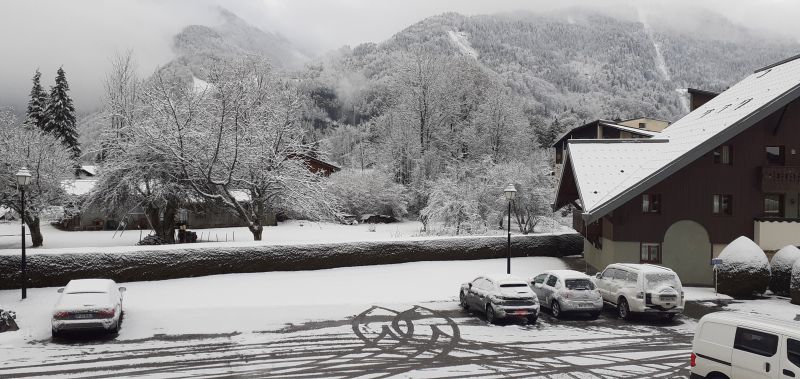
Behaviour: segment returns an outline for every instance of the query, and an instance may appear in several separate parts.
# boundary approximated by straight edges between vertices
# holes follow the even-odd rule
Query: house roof
[[[711,91],[693,88],[687,88],[687,92],[690,94],[697,94],[711,96],[715,96],[720,95],[718,94],[720,93]]]
[[[598,119],[589,123],[575,127],[561,134],[553,144],[552,146],[555,146],[561,143],[573,133],[581,129],[597,126],[598,124],[602,126],[609,127],[648,137],[653,137],[659,135],[659,132],[625,126],[609,120]]]
[[[700,157],[800,96],[800,60],[795,59],[752,74],[673,124],[654,139],[569,140],[567,158],[571,161],[573,173],[583,208],[583,220],[588,223],[595,221]]]

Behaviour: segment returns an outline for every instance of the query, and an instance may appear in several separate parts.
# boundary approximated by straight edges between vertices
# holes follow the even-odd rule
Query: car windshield
[[[677,276],[673,273],[669,272],[665,272],[661,273],[649,273],[645,274],[645,279],[647,288],[656,289],[660,287],[671,287],[675,289],[680,288],[680,283]]]
[[[503,288],[511,288],[520,287],[520,288],[524,287],[528,287],[528,285],[524,283],[509,283],[507,284],[501,284],[500,287]]]
[[[586,279],[566,279],[565,282],[566,287],[570,290],[594,290],[595,288],[594,284],[590,280]]]

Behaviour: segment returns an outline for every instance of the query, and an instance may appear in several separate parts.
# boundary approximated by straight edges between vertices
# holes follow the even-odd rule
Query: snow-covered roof
[[[671,125],[652,139],[569,140],[566,163],[570,163],[583,208],[584,222],[593,222],[695,160],[795,99],[800,95],[800,59],[795,59],[757,71]]]
[[[89,193],[96,185],[98,179],[69,179],[61,182],[63,189],[69,194],[77,196],[83,195]]]
[[[589,127],[593,127],[598,124],[605,127],[608,127],[648,137],[654,137],[660,135],[660,132],[627,126],[608,120],[599,119],[589,123],[575,127],[565,132],[558,136],[552,146],[555,146],[561,143],[571,135],[581,129]]]
[[[92,176],[96,176],[97,174],[97,167],[94,165],[81,165],[81,170],[85,171],[87,173]]]

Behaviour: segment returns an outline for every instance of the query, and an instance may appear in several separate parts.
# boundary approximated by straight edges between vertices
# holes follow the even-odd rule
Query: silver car
[[[62,331],[85,330],[100,330],[115,333],[119,330],[122,312],[122,295],[125,291],[125,287],[118,287],[113,280],[105,279],[82,279],[80,280],[71,280],[66,287],[57,290],[61,294],[53,310],[52,323],[52,336],[57,337]]]
[[[468,283],[462,284],[460,292],[460,304],[465,309],[471,309],[485,313],[488,322],[495,324],[497,320],[509,317],[525,317],[529,323],[535,323],[538,318],[539,306],[538,299],[524,280],[510,275],[499,275],[497,276],[481,276]]]
[[[538,275],[531,280],[531,287],[542,306],[550,309],[554,317],[559,318],[566,312],[582,312],[589,313],[594,320],[599,316],[603,308],[603,300],[600,293],[588,275],[572,270],[552,270]]]

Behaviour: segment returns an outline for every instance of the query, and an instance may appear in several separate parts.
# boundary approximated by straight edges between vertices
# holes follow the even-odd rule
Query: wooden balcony
[[[800,192],[800,166],[765,166],[761,168],[761,190],[766,193],[775,193]]]
[[[601,238],[603,233],[602,226],[602,219],[588,225],[585,224],[581,216],[583,211],[577,208],[573,210],[573,229],[574,229],[596,247],[602,248],[602,242]]]

